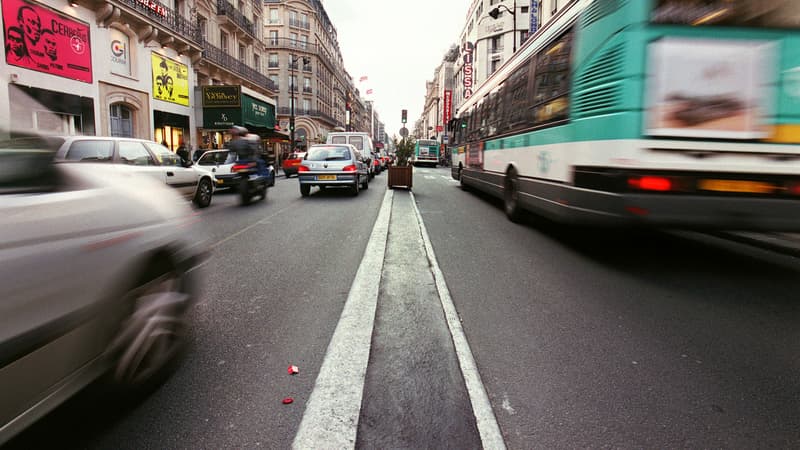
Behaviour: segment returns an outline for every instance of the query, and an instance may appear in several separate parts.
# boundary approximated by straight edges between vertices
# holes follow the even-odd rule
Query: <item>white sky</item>
[[[432,80],[435,68],[439,65],[450,46],[457,43],[465,22],[470,0],[371,0],[323,0],[324,8],[337,30],[339,43],[346,70],[353,77],[364,98],[366,89],[371,88],[380,120],[386,124],[386,131],[389,138],[398,134],[401,127],[401,109],[408,109],[408,122],[406,126],[411,130],[422,112],[425,94],[425,82]],[[358,84],[360,76],[368,76],[368,82]]]

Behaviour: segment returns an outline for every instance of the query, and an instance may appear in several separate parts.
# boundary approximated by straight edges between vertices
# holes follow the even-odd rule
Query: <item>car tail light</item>
[[[640,190],[665,192],[673,190],[673,183],[670,178],[657,176],[642,176],[640,177],[632,177],[628,179],[628,186],[634,189]]]
[[[373,163],[373,165],[378,166],[376,165],[380,165],[380,161],[376,159]]]
[[[787,183],[787,192],[791,195],[800,196],[800,181],[794,181]]]
[[[298,172],[306,172],[310,171],[309,167],[307,166],[300,165],[298,168]]]
[[[235,172],[244,171],[248,170],[256,165],[255,163],[241,163],[239,164],[234,164],[231,169],[231,172]]]
[[[357,170],[357,166],[355,165],[348,165],[343,168],[342,171],[347,172],[356,172]]]

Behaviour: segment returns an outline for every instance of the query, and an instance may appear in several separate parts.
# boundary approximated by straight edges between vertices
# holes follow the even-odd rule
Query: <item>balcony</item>
[[[289,25],[292,27],[298,28],[306,30],[310,30],[310,25],[308,21],[303,21],[296,19],[289,19]]]
[[[228,21],[221,22],[220,25],[230,25],[243,31],[247,34],[243,37],[250,41],[257,40],[258,38],[255,27],[252,21],[247,18],[226,0],[217,0],[217,15],[220,16],[225,17]]]
[[[269,38],[268,43],[269,50],[278,49],[287,50],[300,53],[314,55],[318,57],[321,62],[327,66],[329,70],[336,72],[337,68],[333,63],[324,48],[317,45],[289,38]]]
[[[91,0],[79,0],[80,3],[91,3],[91,8],[97,11],[98,17],[105,16],[108,22],[113,21],[122,14],[139,36],[147,36],[159,42],[172,42],[171,46],[180,52],[187,52],[191,50],[200,51],[202,38],[198,27],[189,20],[182,16],[176,11],[156,0],[108,0],[99,4]]]
[[[336,119],[329,115],[318,110],[312,109],[306,110],[302,108],[295,107],[295,116],[305,115],[314,118],[323,120],[330,124],[336,125],[338,122]],[[279,115],[290,116],[290,107],[278,107],[277,110],[277,114]]]
[[[272,92],[277,92],[277,87],[273,81],[255,69],[242,62],[219,48],[211,44],[207,41],[203,40],[203,59],[211,62],[221,67],[238,75],[242,78],[257,86],[265,88]]]
[[[308,86],[304,86],[303,88],[303,92],[305,93],[309,93],[309,94],[313,93],[312,87]]]

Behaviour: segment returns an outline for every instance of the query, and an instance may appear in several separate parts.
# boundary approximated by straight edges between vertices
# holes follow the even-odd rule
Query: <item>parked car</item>
[[[294,152],[289,155],[288,158],[284,159],[281,166],[283,170],[286,177],[287,178],[298,173],[298,168],[306,153],[304,152]]]
[[[239,186],[235,182],[237,175],[231,170],[237,160],[237,153],[226,149],[221,150],[213,150],[205,152],[195,164],[198,169],[205,171],[211,174],[216,178],[217,188],[231,188],[235,189]],[[272,165],[268,165],[267,168],[269,178],[268,185],[275,186],[275,170]]]
[[[190,161],[185,161],[164,146],[151,141],[131,138],[85,136],[69,136],[61,138],[63,141],[57,150],[55,160],[59,162],[103,163],[122,164],[134,167],[137,171],[150,176],[171,187],[201,208],[210,206],[216,183],[212,174],[192,166]]]
[[[0,142],[0,168],[14,170],[0,170],[0,233],[3,237],[0,252],[0,279],[4,280],[0,316],[0,446],[93,381],[106,375],[113,386],[139,394],[147,392],[164,379],[180,352],[189,326],[187,312],[198,294],[197,286],[207,250],[202,231],[193,229],[194,213],[175,191],[127,166],[108,164],[54,164],[55,150],[60,142],[29,138],[20,146],[18,140]]]
[[[318,186],[322,189],[329,187],[349,187],[354,195],[358,195],[360,189],[368,189],[369,181],[368,166],[359,151],[352,144],[317,144],[310,147],[301,164],[298,173],[301,196],[306,197],[310,194],[311,186]]]

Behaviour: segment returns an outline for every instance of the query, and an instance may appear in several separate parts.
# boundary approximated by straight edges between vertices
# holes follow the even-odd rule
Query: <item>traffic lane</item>
[[[797,447],[800,432],[800,391],[794,381],[800,368],[800,308],[797,301],[798,277],[795,261],[768,253],[687,240],[655,232],[564,231],[533,221],[518,226],[505,219],[500,202],[460,190],[442,178],[426,179],[415,175],[414,193],[509,448],[548,448],[613,446],[652,447]]]
[[[291,444],[318,371],[364,251],[385,190],[375,186],[354,198],[346,192],[313,192],[310,198],[293,200],[292,210],[269,218],[215,247],[206,269],[203,296],[192,312],[192,344],[180,366],[160,389],[115,413],[116,403],[101,405],[90,401],[72,402],[68,411],[60,413],[60,419],[36,427],[30,433],[43,438],[21,448],[54,446],[71,448],[288,448]],[[205,222],[213,233],[216,226],[228,230],[232,215],[222,214]],[[298,365],[301,373],[291,376],[286,372],[289,364]],[[294,397],[294,404],[282,405],[284,397]]]

